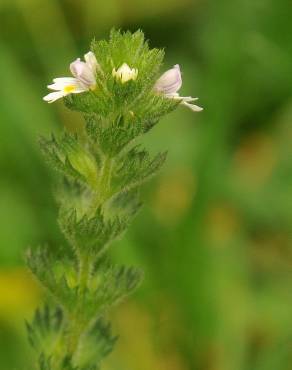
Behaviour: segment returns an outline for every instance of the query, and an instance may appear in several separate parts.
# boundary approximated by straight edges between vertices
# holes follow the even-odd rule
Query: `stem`
[[[101,173],[96,192],[94,193],[90,209],[90,214],[94,215],[94,214],[99,206],[103,203],[104,203],[110,193],[111,184],[112,168],[114,163],[113,159],[109,157],[105,157],[103,163],[103,165],[101,169]]]
[[[69,319],[70,326],[69,333],[67,338],[68,348],[68,353],[72,356],[74,355],[77,349],[80,338],[86,328],[87,324],[82,315],[83,308],[84,302],[84,296],[86,293],[87,285],[91,270],[90,255],[79,255],[79,287],[78,291],[79,299],[76,309]],[[95,194],[95,198],[93,200],[91,208],[91,212],[95,213],[96,209],[105,201],[110,191],[111,177],[112,173],[113,161],[110,157],[105,157],[101,171],[100,180],[98,186],[98,190]]]
[[[81,299],[83,297],[86,290],[88,280],[91,266],[90,262],[90,258],[89,255],[82,256],[81,254],[80,258],[79,273],[79,295]]]
[[[80,338],[86,327],[86,322],[80,319],[80,318],[77,314],[76,316],[72,316],[70,319],[71,329],[67,338],[67,342],[68,354],[72,357],[73,357],[77,349],[79,342]]]
[[[104,161],[102,170],[102,174],[100,178],[99,189],[100,198],[100,202],[104,202],[110,189],[111,178],[113,163],[113,159],[109,157],[106,157]]]
[[[78,304],[75,311],[69,319],[70,324],[71,328],[70,327],[68,338],[67,336],[68,344],[68,352],[72,357],[76,351],[79,341],[80,337],[84,331],[86,327],[86,321],[82,316],[83,307],[84,303],[84,296],[86,292],[87,285],[90,274],[91,269],[90,256],[88,255],[80,255],[79,260],[80,261],[79,266],[79,286],[78,293],[79,297]]]

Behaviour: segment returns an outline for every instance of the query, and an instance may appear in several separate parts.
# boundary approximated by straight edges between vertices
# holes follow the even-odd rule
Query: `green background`
[[[145,281],[137,293],[111,313],[115,332],[121,334],[117,349],[103,365],[106,370],[292,370],[292,254],[291,239],[292,189],[291,143],[292,97],[292,43],[291,0],[82,0],[0,0],[0,307],[0,370],[31,370],[32,354],[26,343],[24,324],[40,301],[42,293],[24,266],[23,259],[26,248],[47,242],[52,248],[65,243],[56,225],[57,210],[52,194],[54,175],[44,163],[37,146],[37,135],[83,124],[79,114],[70,112],[59,102],[49,105],[41,101],[53,77],[69,75],[68,64],[85,53],[92,38],[106,38],[111,27],[134,30],[143,29],[152,47],[166,47],[165,71],[178,62],[183,72],[182,95],[198,96],[205,111],[196,114],[182,107],[164,119],[143,141],[152,152],[169,149],[168,163],[157,178],[144,187],[145,206],[122,241],[116,242],[111,252],[114,259],[142,267],[145,271]]]

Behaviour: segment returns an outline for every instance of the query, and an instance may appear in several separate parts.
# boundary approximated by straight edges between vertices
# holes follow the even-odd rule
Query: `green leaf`
[[[125,230],[128,224],[128,220],[122,220],[116,217],[112,220],[106,220],[102,212],[101,208],[98,208],[94,216],[91,217],[86,214],[79,219],[75,209],[61,209],[59,219],[59,223],[62,230],[67,239],[74,249],[82,255],[87,254],[91,256],[91,258],[97,258],[100,254],[104,252],[109,243],[121,235]]]
[[[141,282],[143,277],[143,273],[139,268],[133,267],[119,266],[110,264],[107,260],[101,259],[92,273],[92,277],[88,284],[87,303],[88,309],[94,310],[98,309],[103,311],[119,302],[128,295],[134,291]]]
[[[95,187],[98,176],[98,164],[90,153],[79,141],[77,134],[71,134],[65,133],[60,139],[59,141],[52,135],[51,139],[47,139],[43,137],[40,138],[39,143],[46,160],[54,169],[60,172],[64,175],[92,186]]]
[[[129,191],[124,191],[120,192],[115,196],[112,197],[104,206],[104,212],[107,217],[111,218],[115,216],[121,219],[126,219],[130,221],[135,216],[142,206],[143,203],[141,202],[139,193],[140,192],[136,189]]]
[[[151,160],[149,153],[145,150],[139,150],[137,146],[128,151],[125,156],[122,157],[119,163],[116,163],[116,166],[114,170],[112,190],[112,194],[118,193],[121,191],[128,191],[133,189],[139,186],[143,183],[148,180],[157,173],[164,163],[166,159],[167,152],[159,153],[153,158]]]
[[[32,346],[38,353],[42,353],[48,356],[52,354],[57,341],[59,340],[60,334],[62,330],[63,324],[63,312],[59,307],[55,308],[51,308],[46,304],[43,309],[37,309],[35,313],[34,317],[31,323],[26,323],[29,341]]]
[[[26,261],[28,266],[32,272],[46,289],[51,296],[67,311],[70,311],[76,302],[78,293],[77,284],[78,279],[77,275],[78,269],[75,259],[65,254],[60,254],[58,255],[54,253],[47,247],[40,247],[34,251],[30,250],[28,251]]]
[[[86,115],[86,129],[88,134],[91,139],[96,150],[111,158],[115,157],[130,143],[144,132],[144,128],[141,124],[132,122],[132,116],[130,120],[123,115],[119,115],[116,120],[111,123],[104,122],[95,115]]]
[[[111,353],[117,341],[118,337],[112,335],[110,323],[106,322],[100,317],[96,322],[92,328],[85,336],[79,348],[77,355],[73,358],[72,362],[80,369],[96,369],[96,365],[97,367],[103,359]]]

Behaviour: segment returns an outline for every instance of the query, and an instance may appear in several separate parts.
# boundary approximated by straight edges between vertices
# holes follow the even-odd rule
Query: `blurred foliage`
[[[23,268],[23,252],[28,245],[35,245],[46,240],[51,246],[63,243],[55,221],[56,209],[51,193],[53,175],[43,163],[36,142],[38,133],[47,134],[55,125],[73,128],[82,124],[78,115],[65,109],[60,102],[49,108],[41,99],[52,76],[67,75],[67,67],[70,62],[87,51],[88,39],[103,37],[112,26],[133,30],[143,28],[153,47],[166,47],[168,58],[165,69],[179,62],[184,73],[183,94],[196,93],[206,111],[196,116],[182,109],[166,119],[145,139],[145,145],[155,152],[161,149],[161,141],[169,152],[168,164],[161,174],[143,193],[147,205],[124,240],[117,243],[112,255],[116,260],[141,266],[147,274],[139,294],[112,315],[121,335],[118,353],[109,358],[107,370],[149,369],[186,370],[290,370],[292,361],[292,293],[291,207],[292,189],[291,153],[292,87],[291,0],[196,0],[110,0],[103,2],[88,0],[81,2],[65,0],[0,0],[0,63],[2,83],[0,93],[0,205],[0,365],[1,369],[29,369],[30,354],[24,338],[23,317],[29,318],[41,292]]]

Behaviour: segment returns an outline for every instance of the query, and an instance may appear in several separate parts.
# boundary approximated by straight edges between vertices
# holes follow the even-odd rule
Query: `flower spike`
[[[176,110],[181,103],[196,112],[202,109],[192,103],[196,98],[180,96],[178,92],[183,84],[179,64],[167,71],[156,81],[158,71],[163,61],[164,50],[150,49],[142,31],[126,32],[112,30],[108,41],[104,40],[91,42],[91,51],[71,63],[69,76],[54,79],[48,88],[52,91],[42,99],[50,103],[67,96],[64,100],[66,108],[79,112],[84,119],[82,127],[66,126],[63,133],[49,138],[40,137],[39,144],[45,159],[59,174],[57,185],[59,211],[58,223],[70,250],[55,248],[35,248],[27,254],[27,264],[31,271],[47,291],[49,295],[48,305],[37,310],[33,319],[27,326],[29,340],[35,351],[35,370],[99,370],[101,363],[114,348],[117,338],[111,331],[111,326],[104,318],[109,310],[137,288],[143,277],[143,272],[138,268],[111,261],[109,250],[111,243],[125,233],[142,204],[140,194],[142,185],[155,175],[165,163],[167,152],[163,151],[153,156],[146,148],[142,148],[136,141],[144,136],[167,114]]]
[[[183,97],[179,95],[178,91],[182,85],[182,79],[181,74],[180,67],[177,63],[175,66],[164,73],[162,75],[156,82],[154,86],[154,90],[159,93],[164,93],[165,97],[181,101],[181,104],[189,108],[195,112],[199,112],[204,109],[190,102],[198,100],[198,98],[188,97]]]

